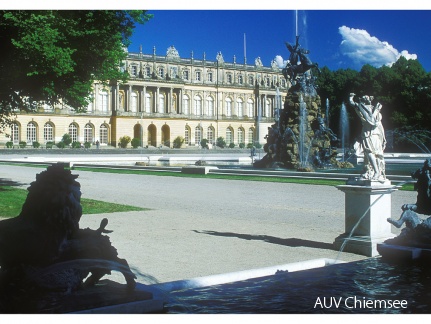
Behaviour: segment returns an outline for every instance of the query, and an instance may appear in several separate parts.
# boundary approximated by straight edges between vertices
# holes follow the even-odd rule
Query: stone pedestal
[[[387,179],[384,183],[373,181],[358,179],[349,179],[345,185],[336,186],[337,188],[345,193],[345,232],[335,239],[334,244],[335,248],[347,252],[355,253],[371,257],[379,254],[377,250],[377,244],[395,236],[391,232],[391,225],[386,219],[391,217],[391,193],[397,190]]]

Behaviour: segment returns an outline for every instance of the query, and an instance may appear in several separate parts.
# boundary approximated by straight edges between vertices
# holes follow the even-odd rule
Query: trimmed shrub
[[[48,142],[46,142],[45,147],[46,145],[46,149],[52,149],[52,148],[54,144],[54,142],[50,141]]]
[[[70,134],[66,133],[67,134],[64,134],[61,141],[64,142],[65,146],[69,146],[72,142],[72,138],[71,138]]]
[[[73,142],[72,144],[72,148],[81,148],[81,143],[76,141],[77,142]]]
[[[178,136],[174,139],[173,144],[173,148],[181,148],[181,147],[183,144],[185,140],[182,136]]]
[[[131,146],[136,149],[137,148],[140,146],[141,142],[140,138],[133,138],[131,141]]]
[[[92,145],[92,143],[91,143],[87,141],[87,142],[84,143],[84,147],[87,149],[89,149]]]
[[[25,148],[27,144],[25,141],[20,141],[19,144],[20,149],[21,148]]]
[[[229,148],[234,148],[235,146],[235,145],[232,141],[229,145]]]
[[[32,144],[33,148],[39,148],[40,147],[40,143],[36,141],[35,140]]]
[[[119,142],[119,146],[122,148],[126,148],[129,143],[131,142],[131,138],[128,136],[122,136],[124,137],[120,137]]]
[[[7,142],[6,143],[6,148],[13,148],[13,142],[11,141]]]
[[[63,141],[61,141],[55,145],[57,146],[57,147],[61,149],[64,149],[66,145],[65,144]]]
[[[202,139],[200,143],[201,147],[204,148],[208,149],[209,148],[208,145],[208,140],[206,139]]]
[[[239,146],[239,148],[243,149],[244,147],[245,149],[245,143],[240,143]]]
[[[226,143],[223,137],[218,137],[216,141],[216,146],[221,147],[219,148],[224,148],[226,145]]]

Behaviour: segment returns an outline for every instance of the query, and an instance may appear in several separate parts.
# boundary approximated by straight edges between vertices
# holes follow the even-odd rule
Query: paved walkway
[[[266,267],[319,258],[337,259],[338,252],[332,249],[333,240],[344,231],[344,194],[334,187],[326,186],[229,180],[184,178],[161,176],[108,174],[79,171],[72,171],[80,177],[82,197],[149,208],[149,211],[88,215],[82,216],[81,227],[97,228],[104,217],[109,219],[108,229],[115,230],[109,236],[120,257],[126,259],[138,275],[140,282],[147,283],[164,282]],[[39,168],[0,165],[0,179],[9,179],[20,183],[23,187],[27,187],[43,169]],[[392,194],[392,217],[399,217],[401,204],[416,201],[416,192],[397,191]],[[340,253],[340,261],[354,261],[365,257],[349,253]]]

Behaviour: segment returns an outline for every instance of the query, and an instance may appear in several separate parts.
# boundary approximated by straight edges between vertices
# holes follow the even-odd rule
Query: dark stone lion
[[[105,229],[108,221],[103,219],[99,229],[79,229],[79,223],[82,213],[80,184],[76,181],[77,175],[73,175],[70,170],[65,169],[63,164],[59,163],[51,166],[36,176],[36,181],[32,182],[28,190],[28,195],[21,212],[17,217],[0,221],[0,312],[37,312],[47,306],[41,304],[41,294],[48,292],[54,292],[65,294],[94,285],[106,274],[110,274],[112,270],[120,271],[125,277],[128,289],[133,290],[135,286],[135,276],[131,271],[126,260],[118,258],[117,251],[111,244],[108,236],[101,234],[112,232]]]

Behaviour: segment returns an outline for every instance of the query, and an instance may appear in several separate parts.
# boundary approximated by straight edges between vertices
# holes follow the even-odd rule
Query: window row
[[[10,130],[11,140],[14,144],[18,144],[20,141],[24,141],[29,144],[42,141],[44,143],[51,142],[55,142],[56,135],[54,123],[48,122],[43,125],[43,137],[39,140],[39,126],[34,122],[29,122],[26,127],[26,133],[25,138],[21,139],[22,130],[20,125],[16,123],[13,123]],[[84,127],[83,132],[82,142],[88,142],[92,143],[95,141],[96,133],[96,129],[94,125],[88,122]],[[108,144],[109,138],[109,126],[103,123],[98,130],[98,139],[101,144]],[[72,123],[68,127],[68,134],[71,136],[72,142],[77,142],[81,140],[80,136],[79,125]],[[58,134],[60,139],[64,134]]]
[[[195,145],[199,145],[202,139],[207,139],[209,143],[215,145],[216,143],[215,130],[212,126],[208,127],[205,135],[202,126],[197,126],[194,130],[194,141]],[[234,129],[231,127],[227,127],[225,135],[225,140],[228,145],[231,143],[236,143],[238,144],[245,143],[245,129],[241,127],[238,128],[236,134],[236,139],[234,135]],[[185,133],[184,137],[186,146],[191,144],[191,129],[189,126],[185,126]],[[249,127],[247,135],[247,143],[254,143],[255,134],[255,130],[253,127]]]
[[[233,84],[235,83],[241,85],[246,84],[253,86],[256,81],[261,84],[267,86],[276,85],[278,84],[282,87],[286,87],[286,81],[283,77],[279,77],[275,75],[271,76],[264,76],[246,75],[239,73],[235,75],[233,72],[226,72],[224,77],[222,75],[218,81],[216,72],[210,70],[206,72],[206,79],[204,80],[203,76],[204,74],[202,70],[194,70],[193,80],[199,82],[203,81],[210,82],[225,82],[229,84]],[[154,74],[161,78],[166,78],[167,74],[171,77],[176,78],[180,78],[186,81],[192,81],[190,69],[186,69],[182,70],[181,77],[178,73],[178,67],[170,67],[168,72],[165,67],[158,67]],[[151,67],[148,66],[144,67],[142,71],[139,71],[138,65],[131,64],[130,67],[130,76],[135,77],[150,78],[152,75]]]

